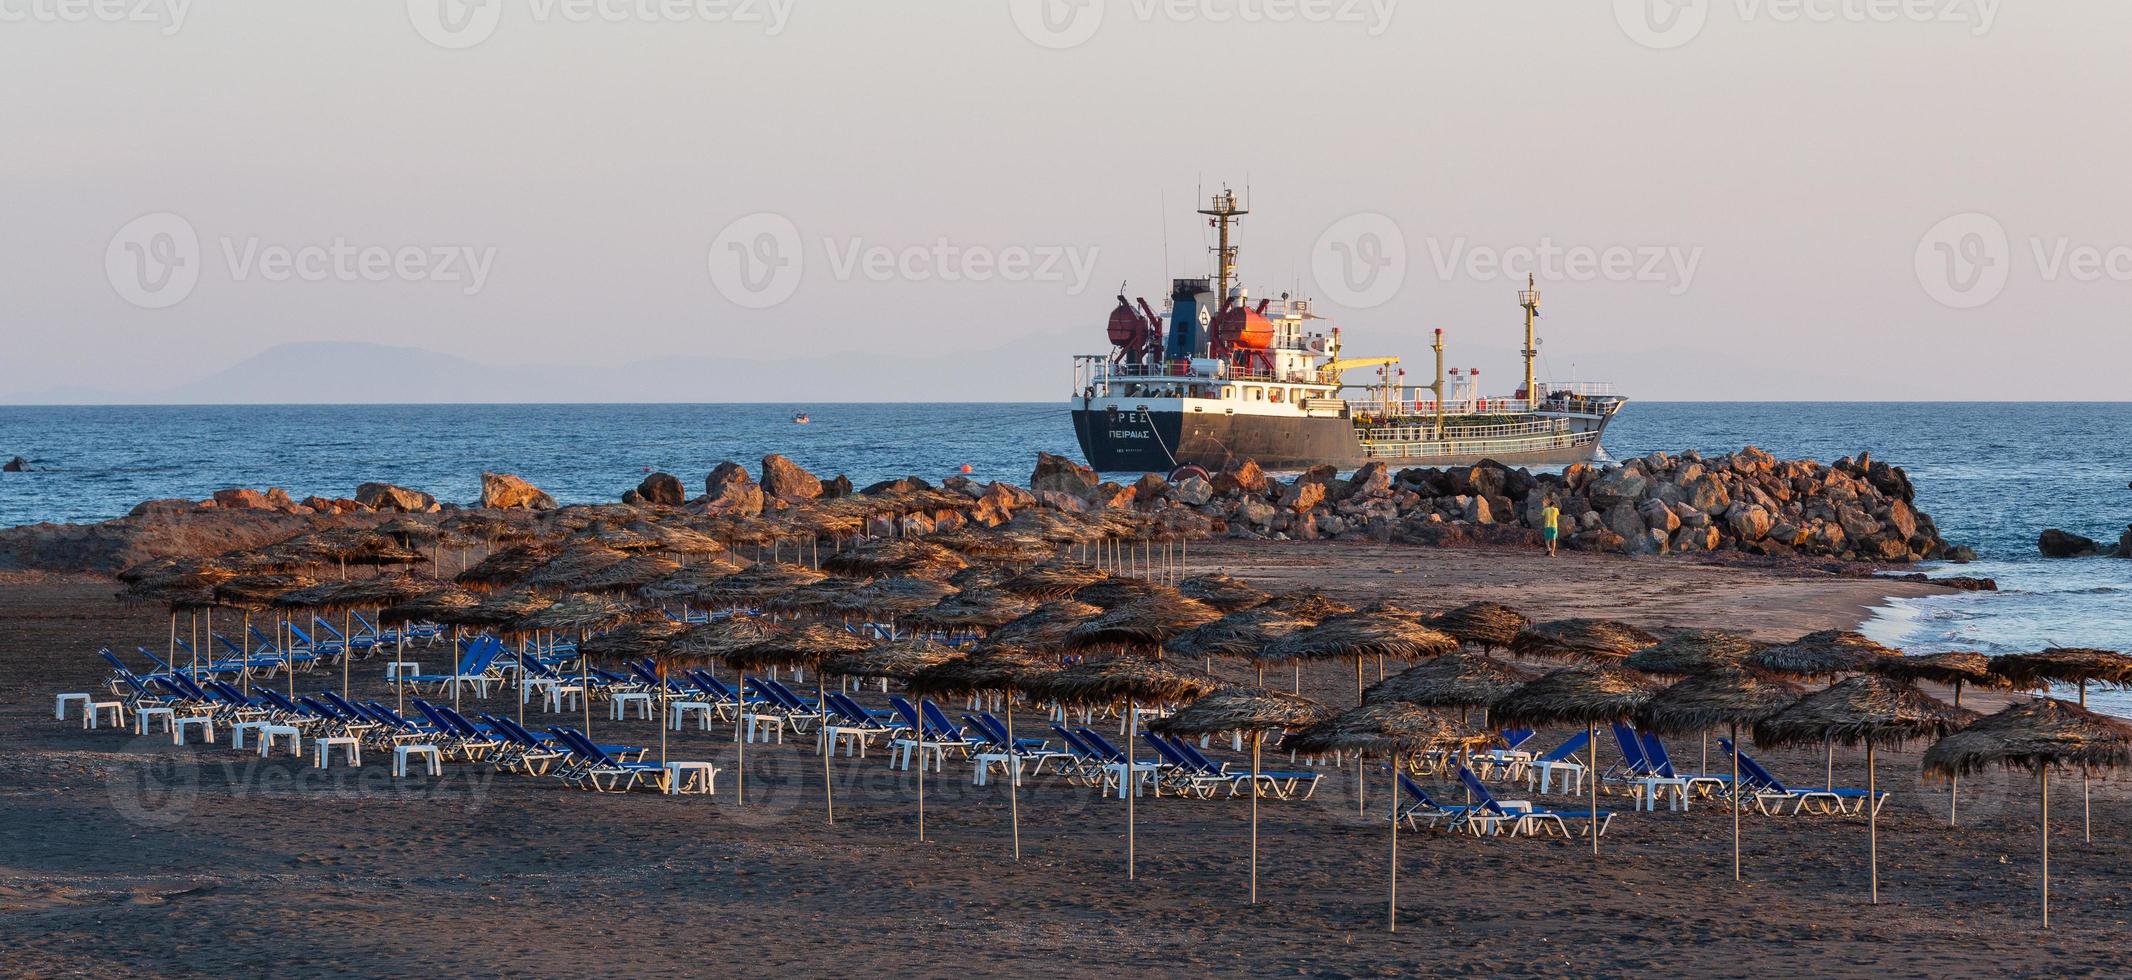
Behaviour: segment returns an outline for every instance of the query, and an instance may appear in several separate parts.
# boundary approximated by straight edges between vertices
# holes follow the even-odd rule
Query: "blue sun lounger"
[[[1402,771],[1397,776],[1397,782],[1402,792],[1403,802],[1397,806],[1395,818],[1404,820],[1410,828],[1418,830],[1422,821],[1432,828],[1440,824],[1454,832],[1466,829],[1465,821],[1477,808],[1473,806],[1441,804],[1430,796],[1426,790]]]
[[[1469,817],[1469,822],[1486,818],[1497,821],[1510,820],[1512,835],[1522,832],[1533,837],[1535,829],[1544,832],[1549,828],[1566,838],[1571,836],[1570,825],[1580,821],[1584,824],[1584,835],[1596,834],[1603,836],[1614,815],[1613,811],[1599,810],[1595,825],[1591,813],[1537,808],[1522,812],[1509,810],[1496,800],[1485,784],[1468,769],[1461,768],[1459,774],[1461,782],[1472,795],[1478,810]]]
[[[1792,815],[1807,813],[1822,815],[1854,815],[1863,813],[1870,794],[1865,789],[1845,787],[1810,789],[1788,787],[1744,751],[1739,754],[1742,788],[1752,798],[1758,810],[1766,815],[1783,812],[1783,803],[1793,802]],[[1873,802],[1875,814],[1892,794],[1882,791]],[[1728,754],[1733,751],[1733,744],[1729,739],[1719,738],[1718,742],[1722,750]]]

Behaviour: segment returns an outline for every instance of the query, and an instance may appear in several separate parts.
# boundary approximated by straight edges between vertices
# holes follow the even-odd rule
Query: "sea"
[[[0,527],[39,522],[82,523],[120,517],[143,499],[206,497],[218,488],[279,486],[296,496],[350,497],[361,482],[384,481],[424,490],[444,500],[473,501],[484,470],[518,473],[566,503],[613,501],[653,470],[675,473],[693,487],[722,459],[754,464],[776,451],[825,476],[844,472],[856,485],[907,474],[937,480],[966,471],[975,479],[1026,482],[1037,450],[1078,457],[1063,404],[967,404],[0,407],[0,458],[25,457],[32,472],[0,474]],[[1603,449],[1613,459],[1692,449],[1714,455],[1754,444],[1780,457],[1832,460],[1864,451],[1908,470],[1923,508],[1951,541],[1975,547],[1980,560],[1960,567],[1924,566],[1922,571],[1994,577],[2001,591],[1891,601],[1867,627],[1869,636],[1916,653],[1964,649],[1998,654],[2055,645],[2132,649],[2132,559],[2042,559],[2035,544],[2044,528],[2059,527],[2112,544],[2132,520],[2132,403],[1636,403],[1608,430]],[[2132,714],[2132,697],[2110,694],[2094,703]]]

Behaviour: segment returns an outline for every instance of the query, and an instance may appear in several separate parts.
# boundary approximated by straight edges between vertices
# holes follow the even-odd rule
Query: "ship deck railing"
[[[1572,448],[1595,438],[1594,432],[1572,432],[1566,419],[1545,419],[1527,422],[1484,425],[1447,425],[1439,429],[1434,423],[1367,427],[1360,435],[1364,455],[1373,458],[1408,458],[1523,453]]]

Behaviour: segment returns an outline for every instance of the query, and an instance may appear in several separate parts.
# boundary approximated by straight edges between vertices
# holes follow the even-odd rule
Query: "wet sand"
[[[359,772],[104,732],[52,721],[53,692],[88,690],[105,672],[94,648],[158,644],[162,613],[113,603],[106,579],[10,576],[0,584],[0,828],[0,971],[11,975],[444,974],[1078,976],[1219,971],[1236,975],[2123,975],[2131,968],[2127,796],[2114,782],[2095,786],[2095,843],[2081,842],[2078,780],[2053,779],[2053,931],[2036,929],[2036,811],[2032,777],[1992,773],[1963,783],[1961,827],[1948,828],[1946,786],[1918,780],[1917,747],[1881,754],[1880,784],[1896,794],[1881,817],[1881,907],[1867,906],[1864,819],[1747,817],[1744,884],[1731,880],[1727,813],[1718,806],[1618,817],[1595,863],[1585,842],[1402,834],[1400,933],[1384,933],[1387,848],[1381,775],[1367,789],[1370,817],[1358,816],[1352,772],[1330,772],[1313,800],[1264,803],[1261,904],[1245,903],[1246,800],[1142,800],[1139,880],[1124,880],[1122,802],[1044,778],[1023,791],[1024,861],[1008,860],[1006,802],[998,787],[972,787],[966,765],[927,779],[929,842],[915,842],[911,779],[873,758],[837,761],[838,822],[824,825],[820,762],[803,743],[750,747],[748,805],[732,802],[729,740],[692,730],[673,741],[671,756],[725,765],[718,799],[575,793],[550,780],[454,764],[443,779],[392,780],[387,759],[371,755]],[[1731,626],[1775,639],[1858,622],[1881,597],[1929,592],[1930,586],[1663,561],[1346,545],[1222,546],[1194,549],[1193,567],[1223,567],[1275,588],[1305,585],[1427,609],[1483,597],[1509,602],[1540,618],[1600,613],[1649,626]],[[1330,664],[1305,672],[1307,693],[1351,703],[1352,671]],[[1819,781],[1820,753],[1761,752],[1766,763],[1796,784]],[[601,716],[598,737],[657,744],[652,725]],[[1838,752],[1837,780],[1863,785],[1863,755]],[[358,665],[358,692],[388,698],[372,663]],[[297,677],[300,691],[338,683],[323,672]],[[1695,759],[1693,740],[1672,744],[1677,762]]]

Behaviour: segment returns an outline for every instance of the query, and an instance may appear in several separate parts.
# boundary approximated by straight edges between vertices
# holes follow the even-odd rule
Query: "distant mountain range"
[[[0,391],[0,403],[23,405],[141,404],[425,404],[480,403],[994,402],[1064,399],[1070,386],[1070,354],[1080,353],[1069,334],[1034,337],[997,349],[918,356],[852,352],[769,361],[692,356],[647,359],[616,367],[488,364],[425,349],[358,342],[309,342],[278,345],[203,378],[160,390],[107,390],[82,386]]]

